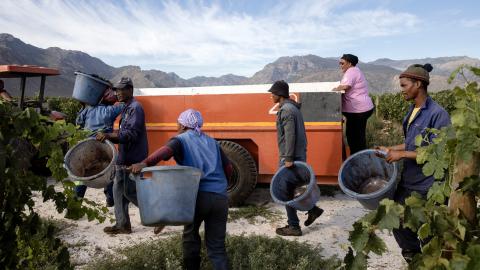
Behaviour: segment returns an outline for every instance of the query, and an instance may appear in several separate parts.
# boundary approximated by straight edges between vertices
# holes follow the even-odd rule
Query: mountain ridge
[[[314,54],[290,56],[283,56],[272,62],[265,65],[263,69],[256,72],[250,77],[227,74],[218,77],[196,76],[186,80],[175,73],[152,69],[143,71],[140,66],[130,65],[116,68],[107,64],[100,59],[78,50],[67,50],[57,47],[39,48],[24,42],[10,34],[0,34],[0,64],[27,64],[58,68],[62,75],[49,77],[46,84],[46,96],[71,96],[75,79],[74,71],[97,74],[112,81],[116,81],[125,76],[131,77],[135,86],[140,88],[151,87],[161,88],[166,87],[187,87],[221,85],[259,84],[270,83],[282,79],[290,82],[339,81],[342,75],[338,67],[338,58],[332,57],[321,57]],[[365,75],[372,93],[399,91],[398,76],[401,70],[414,63],[431,63],[434,67],[431,76],[431,84],[428,91],[436,91],[451,88],[455,85],[447,85],[447,79],[451,72],[460,65],[465,64],[480,66],[480,60],[466,56],[448,56],[434,58],[395,60],[387,58],[382,58],[369,62],[360,62],[358,65]],[[19,82],[12,79],[4,79],[6,87],[14,95],[18,95]],[[27,81],[27,94],[33,94],[39,85],[39,78]]]

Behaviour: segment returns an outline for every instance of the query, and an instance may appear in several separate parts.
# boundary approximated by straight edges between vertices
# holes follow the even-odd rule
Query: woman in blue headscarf
[[[156,151],[140,163],[134,164],[130,167],[133,173],[139,173],[145,166],[152,166],[163,160],[168,160],[173,156],[178,165],[190,166],[202,170],[202,177],[200,181],[196,204],[194,223],[184,226],[183,239],[183,246],[184,268],[189,269],[200,269],[200,255],[201,239],[199,233],[199,228],[202,222],[205,222],[205,233],[207,253],[215,269],[228,269],[228,261],[225,246],[226,227],[228,211],[227,180],[232,175],[232,165],[219,146],[217,142],[202,131],[203,119],[199,111],[188,109],[180,114],[178,121],[178,135],[170,139],[167,144]]]

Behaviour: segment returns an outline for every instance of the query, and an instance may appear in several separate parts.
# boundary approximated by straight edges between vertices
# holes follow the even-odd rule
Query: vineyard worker
[[[203,120],[200,112],[190,109],[181,113],[178,119],[178,135],[170,139],[167,144],[156,151],[140,163],[132,165],[131,169],[133,173],[139,173],[145,166],[153,166],[161,160],[168,160],[173,156],[177,164],[194,167],[202,170],[202,177],[200,181],[196,204],[195,214],[193,223],[184,227],[183,238],[183,248],[184,266],[188,269],[200,269],[200,261],[201,239],[199,233],[200,224],[205,221],[205,238],[208,255],[215,269],[228,269],[228,261],[225,246],[226,227],[228,211],[227,180],[231,176],[233,169],[232,165],[223,152],[216,141],[202,131]]]
[[[13,99],[6,89],[4,89],[4,81],[2,80],[0,80],[0,100],[9,101],[7,102],[13,101]]]
[[[269,90],[274,103],[279,103],[279,110],[277,113],[276,128],[277,126],[277,138],[280,157],[279,166],[283,165],[287,168],[294,168],[294,161],[306,161],[306,157],[307,141],[304,123],[302,114],[300,110],[300,104],[289,98],[289,86],[284,80],[275,82]],[[296,209],[287,205],[286,204],[287,220],[288,225],[276,229],[276,234],[284,236],[301,236],[302,232],[300,227]],[[308,218],[304,223],[305,227],[311,225],[324,211],[320,208],[315,206],[307,212]],[[287,196],[293,198],[295,186],[288,185],[292,190],[286,190]]]
[[[374,106],[372,101],[368,94],[369,89],[367,80],[361,70],[356,66],[359,60],[357,56],[350,54],[344,54],[339,61],[340,68],[344,74],[339,86],[333,89],[337,91],[345,91],[342,95],[342,112],[346,119],[346,135],[348,144],[350,148],[350,154],[366,149],[366,126],[368,118],[371,116],[374,110]]]
[[[102,132],[98,132],[96,136],[96,140],[103,141],[107,139],[118,144],[119,155],[118,155],[113,188],[114,202],[114,210],[116,221],[116,225],[103,228],[106,234],[127,234],[131,233],[131,225],[128,210],[128,205],[131,202],[138,206],[137,199],[135,182],[129,178],[129,174],[126,169],[127,166],[140,162],[146,158],[148,154],[148,146],[145,122],[145,117],[143,107],[133,96],[133,84],[130,78],[124,76],[114,87],[119,101],[125,103],[125,106],[121,113],[119,132],[106,133]]]
[[[422,171],[422,166],[416,163],[416,159],[417,155],[416,151],[415,138],[419,135],[425,136],[428,128],[440,129],[451,124],[449,114],[438,104],[428,96],[427,89],[429,82],[429,73],[433,68],[430,64],[420,65],[416,64],[407,68],[404,72],[400,74],[400,85],[404,96],[407,101],[414,101],[403,121],[403,128],[405,139],[404,144],[388,147],[379,147],[379,149],[387,152],[386,161],[392,162],[403,160],[403,168],[401,180],[398,185],[394,198],[396,202],[404,204],[406,198],[410,196],[414,190],[425,198],[434,181],[434,176],[425,176]],[[414,255],[421,252],[420,245],[417,234],[406,228],[393,229],[394,237],[402,250],[402,254],[407,262],[411,261]],[[434,136],[433,134],[429,134],[429,141],[431,142]],[[426,145],[425,141],[422,145]]]
[[[84,106],[77,116],[76,120],[76,124],[85,129],[92,132],[91,136],[95,136],[98,131],[109,133],[113,132],[113,125],[115,120],[125,106],[124,102],[115,104],[118,100],[114,92],[111,88],[107,88],[101,100],[98,105],[92,106],[85,104]],[[106,204],[108,208],[114,205],[113,192],[113,182],[111,182],[104,190],[106,198]],[[83,198],[87,188],[85,185],[77,185],[75,188],[75,194],[77,198]]]

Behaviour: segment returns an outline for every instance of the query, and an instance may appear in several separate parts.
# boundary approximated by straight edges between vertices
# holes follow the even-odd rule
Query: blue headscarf
[[[178,123],[179,123],[185,127],[193,129],[196,133],[200,135],[202,133],[201,128],[203,125],[203,119],[199,111],[197,111],[193,109],[188,109],[180,114],[178,118]]]

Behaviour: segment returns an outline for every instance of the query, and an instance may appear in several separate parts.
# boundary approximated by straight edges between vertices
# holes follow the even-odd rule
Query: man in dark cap
[[[105,227],[104,232],[108,234],[127,234],[131,233],[131,225],[128,210],[128,205],[131,202],[138,206],[137,199],[135,182],[129,178],[129,174],[126,170],[127,166],[140,162],[146,158],[148,154],[148,146],[145,122],[145,117],[143,108],[139,102],[133,97],[133,84],[130,78],[124,76],[118,83],[113,86],[116,91],[117,97],[119,101],[125,103],[125,106],[121,113],[120,126],[117,132],[108,133],[98,132],[95,138],[100,141],[108,140],[119,144],[119,155],[117,159],[116,173],[113,187],[114,201],[115,201],[114,208],[116,223],[114,226]]]
[[[276,128],[277,126],[277,138],[280,157],[279,165],[293,169],[294,165],[294,161],[306,161],[306,153],[307,141],[304,123],[302,114],[300,110],[300,104],[289,98],[289,86],[284,80],[275,82],[269,90],[272,94],[272,99],[274,103],[279,103],[279,110],[277,113]],[[286,210],[288,219],[287,226],[275,229],[277,234],[285,236],[301,236],[302,232],[300,227],[296,209],[287,205]],[[305,227],[311,225],[324,211],[320,208],[315,206],[307,212],[308,218],[304,223]],[[289,190],[285,190],[287,196],[293,200],[295,185],[287,185]]]
[[[401,178],[394,196],[394,200],[399,203],[404,204],[406,199],[410,196],[412,192],[416,192],[425,198],[434,181],[434,176],[424,176],[422,169],[422,165],[417,164],[416,160],[417,154],[416,149],[415,138],[420,134],[424,139],[426,135],[430,143],[436,135],[426,131],[431,128],[440,129],[451,124],[450,117],[448,113],[438,104],[428,96],[427,89],[430,77],[429,72],[434,68],[429,64],[422,65],[416,64],[409,67],[399,75],[401,88],[404,96],[407,101],[414,101],[403,121],[403,129],[405,137],[404,144],[387,147],[381,146],[377,148],[387,153],[386,160],[392,162],[403,160],[403,169]],[[402,250],[402,254],[407,262],[411,261],[414,255],[421,252],[420,242],[416,233],[402,226],[401,228],[393,230],[394,237]],[[427,142],[423,141],[421,146],[427,145]]]

